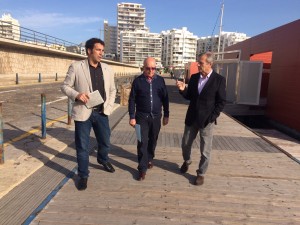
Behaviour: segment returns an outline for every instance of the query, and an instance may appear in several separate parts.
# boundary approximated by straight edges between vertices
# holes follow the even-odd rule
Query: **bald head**
[[[144,61],[144,67],[148,65],[146,64],[153,64],[153,62],[155,66],[156,64],[156,60],[152,57],[147,57]]]
[[[144,62],[143,72],[145,76],[153,77],[155,73],[156,69],[156,60],[154,58],[150,57],[149,57],[145,59]]]

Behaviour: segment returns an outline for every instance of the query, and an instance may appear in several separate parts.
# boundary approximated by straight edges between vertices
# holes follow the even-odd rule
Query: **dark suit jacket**
[[[203,89],[199,95],[198,93],[198,82],[200,78],[200,73],[192,75],[187,87],[186,87],[184,91],[179,91],[183,96],[190,101],[185,120],[185,125],[190,126],[195,123],[198,123],[199,128],[204,128],[208,123],[215,122],[217,118],[220,114],[224,107],[226,102],[226,93],[225,89],[226,83],[226,79],[220,75],[213,71]]]

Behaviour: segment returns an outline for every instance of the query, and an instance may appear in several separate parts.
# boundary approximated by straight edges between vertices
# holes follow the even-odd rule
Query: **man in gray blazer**
[[[80,178],[78,185],[78,190],[85,190],[87,187],[87,182],[89,174],[88,165],[89,167],[89,145],[91,128],[93,128],[97,141],[98,145],[97,160],[99,164],[103,165],[104,169],[109,172],[113,172],[115,171],[109,160],[108,153],[110,149],[110,130],[108,116],[112,112],[115,100],[116,92],[113,70],[106,64],[101,62],[102,57],[103,57],[105,44],[101,39],[93,38],[86,41],[85,47],[88,58],[84,60],[75,62],[71,64],[61,89],[64,94],[74,101],[72,112],[72,117],[75,122],[75,140],[78,168],[78,175]],[[104,102],[91,108],[86,106],[90,99],[90,94],[97,90],[98,90]]]

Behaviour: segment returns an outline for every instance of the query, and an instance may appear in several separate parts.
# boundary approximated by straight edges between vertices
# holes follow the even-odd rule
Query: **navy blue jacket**
[[[155,74],[152,80],[151,84],[147,81],[145,76],[146,75],[142,74],[135,79],[132,84],[129,100],[128,108],[130,119],[134,119],[136,113],[140,113],[148,115],[160,116],[162,112],[162,105],[163,107],[164,117],[169,117],[169,103],[168,94],[164,79],[160,76]]]

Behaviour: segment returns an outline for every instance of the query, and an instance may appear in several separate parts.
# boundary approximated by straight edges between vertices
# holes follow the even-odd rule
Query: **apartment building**
[[[157,33],[151,33],[147,30],[136,30],[134,31],[122,31],[120,35],[120,61],[124,63],[133,64],[142,67],[144,59],[148,57],[152,57],[156,59],[158,69],[162,67],[161,60],[161,55],[162,51],[161,50],[162,42],[161,35]]]
[[[0,19],[0,37],[4,38],[11,39],[19,41],[20,39],[20,25],[17,19],[12,18],[10,14],[3,14],[1,18]]]
[[[161,36],[162,34],[162,63],[164,67],[175,67],[184,68],[185,63],[191,62],[196,60],[197,42],[198,37],[192,33],[188,31],[186,27],[181,28],[183,29],[174,29],[166,31],[162,31]]]
[[[117,49],[118,47],[118,54],[120,54],[120,35],[122,31],[129,31],[142,30],[146,29],[145,22],[145,16],[146,10],[142,6],[142,4],[134,3],[126,3],[122,2],[117,4],[117,30],[118,34],[117,35],[118,39],[117,43],[118,43]]]
[[[230,32],[221,32],[221,36],[220,43],[219,42],[219,35],[210,36],[204,37],[200,37],[198,41],[197,42],[197,53],[201,53],[206,51],[217,52],[224,52],[224,49],[229,46],[233,45],[237,43],[245,40],[249,38],[244,33]]]
[[[117,43],[118,37],[117,26],[113,26],[109,25],[108,21],[106,20],[104,20],[104,33],[105,51],[105,55],[108,56],[110,55],[111,58],[114,58],[117,54]]]

